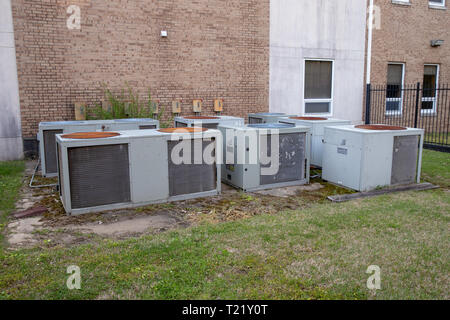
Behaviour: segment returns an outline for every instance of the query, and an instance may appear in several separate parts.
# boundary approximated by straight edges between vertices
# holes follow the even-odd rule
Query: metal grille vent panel
[[[158,127],[155,125],[140,125],[139,128],[140,130],[155,129]]]
[[[56,139],[55,135],[63,133],[62,128],[57,130],[43,130],[43,138],[45,158],[45,170],[47,174],[52,173],[57,173],[57,160],[56,143]]]
[[[396,136],[394,138],[393,159],[392,163],[391,184],[405,184],[414,183],[416,179],[417,164],[418,158],[418,152],[419,136]]]
[[[58,171],[59,187],[59,191],[60,195],[63,195],[64,193],[64,185],[63,174],[62,176],[61,172],[62,154],[61,147],[58,143],[57,147],[58,165]]]
[[[194,139],[191,140],[191,164],[182,164],[178,165],[173,162],[171,157],[172,149],[180,142],[176,141],[168,141],[168,153],[169,185],[169,196],[174,196],[179,195],[196,193],[200,192],[211,191],[217,188],[217,180],[216,164],[206,164],[203,159],[201,164],[194,164]],[[206,147],[212,143],[215,144],[214,140],[210,141],[202,141],[202,154]],[[181,157],[183,154],[181,151]]]
[[[306,133],[288,133],[288,134],[279,134],[279,169],[277,174],[269,176],[270,175],[260,175],[260,184],[263,185],[286,182],[301,180],[305,178],[305,155]],[[271,148],[271,137],[269,134],[266,141],[267,145],[267,153],[270,157],[272,151]],[[262,168],[266,168],[270,167],[270,164],[266,165],[261,165]]]
[[[177,121],[175,124],[175,127],[187,127],[187,124],[180,122]]]
[[[201,127],[211,129],[217,129],[219,124],[217,123],[203,123],[201,126]]]
[[[118,145],[109,145],[69,148],[68,153],[70,178],[71,198],[71,204],[72,208],[83,208],[118,203],[130,202],[131,198],[130,193],[130,178],[129,165],[128,144],[120,144]]]
[[[260,118],[253,117],[249,117],[249,124],[259,124],[263,123],[263,120]]]

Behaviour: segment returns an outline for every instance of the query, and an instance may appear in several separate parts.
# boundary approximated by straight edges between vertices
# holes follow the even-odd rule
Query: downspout
[[[369,0],[369,9],[368,30],[368,40],[367,51],[366,72],[366,84],[370,84],[371,80],[371,69],[372,49],[372,43],[373,23],[373,0]]]
[[[373,22],[373,0],[369,0],[369,8],[368,31],[367,50],[366,73],[366,90],[365,101],[365,124],[370,124],[371,122],[371,71],[372,49],[372,44]]]

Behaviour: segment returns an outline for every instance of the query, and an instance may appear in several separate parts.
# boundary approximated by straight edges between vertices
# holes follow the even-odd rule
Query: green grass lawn
[[[423,168],[425,180],[442,185],[442,189],[420,192],[406,192],[339,204],[319,203],[304,210],[288,210],[275,215],[262,215],[239,221],[219,224],[210,224],[120,241],[100,240],[91,244],[74,246],[70,248],[40,248],[0,252],[0,297],[14,299],[107,299],[111,298],[130,299],[344,299],[449,299],[449,214],[450,210],[449,183],[449,154],[426,151],[424,155]],[[81,290],[68,290],[65,285],[67,277],[66,269],[70,264],[81,267]],[[381,290],[374,292],[365,287],[369,275],[365,273],[368,265],[378,265],[381,269]],[[15,199],[15,187],[11,189],[6,198]],[[7,208],[11,208],[10,200]]]
[[[24,161],[17,161],[15,162],[0,162],[0,249],[1,251],[3,247],[2,242],[4,241],[3,232],[1,232],[4,229],[7,218],[10,213],[14,208],[18,195],[18,191],[22,184],[22,180],[24,168]]]

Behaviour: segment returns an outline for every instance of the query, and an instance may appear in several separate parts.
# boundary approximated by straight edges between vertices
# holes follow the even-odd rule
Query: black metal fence
[[[401,86],[395,85],[367,85],[365,120],[366,124],[385,124],[421,128],[425,130],[425,147],[443,151],[450,152],[449,126],[450,120],[450,104],[449,89],[448,85],[440,85],[435,88],[424,88],[421,83],[416,83],[418,84]]]

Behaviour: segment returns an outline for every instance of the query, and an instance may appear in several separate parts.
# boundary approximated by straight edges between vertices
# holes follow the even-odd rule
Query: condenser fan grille
[[[70,178],[71,198],[71,205],[73,209],[91,207],[110,204],[130,202],[131,198],[130,193],[130,180],[129,165],[128,144],[119,144],[115,145],[109,145],[69,148],[68,153]]]
[[[45,170],[47,174],[52,173],[57,173],[57,162],[56,139],[55,135],[63,133],[63,130],[60,129],[56,130],[43,130],[43,141],[40,143],[44,143],[45,157]]]
[[[306,133],[287,133],[279,135],[279,168],[277,173],[272,175],[260,175],[260,184],[265,185],[286,182],[295,181],[305,179],[305,151]],[[262,140],[261,143],[267,143],[267,154],[270,158],[272,154],[273,148],[271,144],[271,136],[268,134],[266,141]],[[265,165],[261,164],[261,168],[267,168],[271,166],[271,164],[267,164]]]
[[[215,140],[202,140],[201,143],[195,143],[195,139],[191,139],[191,147],[190,164],[183,163],[179,164],[172,158],[172,152],[179,143],[178,141],[168,141],[168,156],[169,162],[168,166],[169,170],[169,195],[173,196],[196,193],[200,192],[211,191],[217,188],[217,180],[216,163],[211,164],[205,163],[202,156],[202,164],[194,164],[194,151],[198,144],[202,147],[202,155],[205,148],[211,149],[211,145],[212,143],[214,148],[212,153],[214,156],[215,150]],[[182,149],[179,153],[175,151],[179,156],[183,156],[184,151]]]

